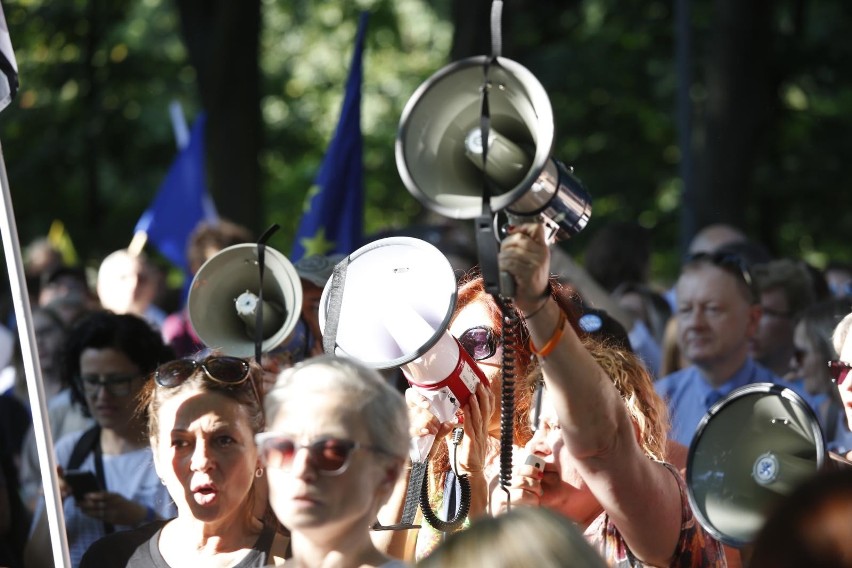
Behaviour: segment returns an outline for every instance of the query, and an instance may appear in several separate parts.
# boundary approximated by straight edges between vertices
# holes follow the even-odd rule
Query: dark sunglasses
[[[465,331],[457,337],[458,341],[465,350],[474,360],[478,361],[490,358],[496,353],[497,343],[493,330],[485,326],[476,326]]]
[[[298,451],[303,448],[308,450],[309,463],[322,475],[329,476],[336,476],[345,472],[349,465],[353,454],[356,450],[361,449],[388,454],[379,447],[366,445],[350,440],[335,438],[322,438],[306,444],[297,443],[294,439],[274,432],[264,432],[256,435],[255,440],[260,455],[266,467],[278,469],[289,469]]]
[[[745,284],[749,291],[751,301],[755,303],[758,301],[759,295],[750,271],[748,265],[742,257],[734,253],[722,252],[708,253],[710,252],[701,252],[688,255],[684,262],[684,265],[706,262],[718,267],[722,268],[736,276]]]
[[[829,371],[833,382],[838,386],[843,385],[847,378],[852,365],[843,361],[835,360],[830,360],[828,364]]]

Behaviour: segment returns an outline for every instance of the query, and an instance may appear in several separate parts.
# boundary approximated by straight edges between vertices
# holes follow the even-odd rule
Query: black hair
[[[140,369],[144,375],[150,375],[159,365],[175,358],[173,350],[164,343],[160,333],[142,318],[129,314],[117,314],[103,309],[83,316],[72,328],[66,343],[62,371],[62,380],[71,385],[72,400],[81,407],[85,414],[89,416],[85,395],[77,378],[80,372],[80,358],[84,350],[91,348],[98,349],[111,348],[121,352]]]

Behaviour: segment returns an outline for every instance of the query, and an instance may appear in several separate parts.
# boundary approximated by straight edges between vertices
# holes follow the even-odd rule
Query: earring
[[[159,478],[159,479],[161,483],[161,484],[165,486],[166,485],[166,481],[162,478]]]
[[[256,478],[260,478],[263,477],[264,473],[264,469],[262,468],[258,468],[255,472],[255,476]]]

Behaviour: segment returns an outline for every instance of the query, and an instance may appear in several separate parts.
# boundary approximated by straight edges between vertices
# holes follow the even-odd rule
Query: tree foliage
[[[271,245],[288,251],[305,198],[336,124],[360,9],[372,11],[364,62],[363,109],[367,232],[396,228],[421,220],[425,212],[401,185],[394,158],[394,141],[401,111],[418,84],[451,60],[490,50],[489,1],[355,0],[350,2],[306,1],[246,3],[259,10],[257,42],[240,45],[242,61],[256,48],[257,77],[231,59],[237,17],[224,1],[22,0],[3,3],[20,69],[22,89],[15,103],[0,116],[0,129],[22,243],[44,234],[53,219],[63,219],[83,257],[93,260],[129,242],[133,225],[153,197],[176,151],[166,108],[173,98],[182,102],[191,120],[202,107],[214,106],[210,123],[220,125],[210,142],[212,185],[221,213],[261,231],[273,221],[283,226]],[[803,256],[819,265],[829,257],[852,259],[842,228],[851,216],[846,181],[852,90],[845,66],[852,44],[847,28],[852,9],[846,2],[699,0],[692,3],[692,62],[693,148],[680,148],[677,143],[674,2],[595,0],[506,0],[503,13],[503,55],[528,67],[548,90],[557,120],[555,157],[574,167],[594,198],[593,220],[586,231],[566,246],[577,255],[599,226],[611,221],[636,220],[653,230],[657,276],[669,279],[677,265],[683,204],[679,164],[685,152],[695,152],[699,223],[718,220],[737,223],[779,255]]]

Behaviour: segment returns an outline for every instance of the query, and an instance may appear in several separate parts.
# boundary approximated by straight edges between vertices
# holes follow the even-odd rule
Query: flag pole
[[[3,152],[0,144],[0,183],[3,195],[0,228],[12,296],[28,391],[45,498],[45,510],[49,524],[54,565],[67,567],[71,566],[62,502],[50,428],[45,394],[35,339],[30,302],[24,273],[23,264]]]

